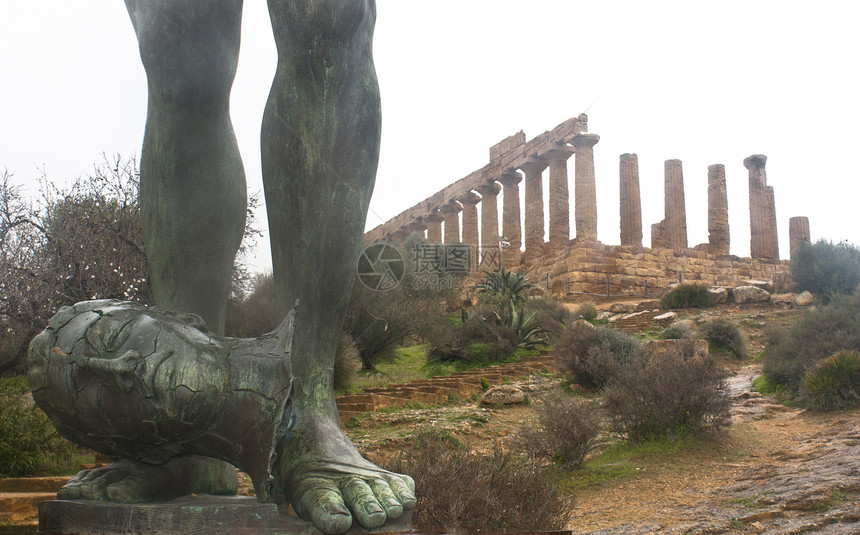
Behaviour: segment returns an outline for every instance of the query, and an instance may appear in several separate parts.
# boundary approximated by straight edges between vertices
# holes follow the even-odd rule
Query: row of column
[[[403,238],[412,231],[427,232],[427,240],[432,243],[462,243],[481,247],[482,269],[498,269],[499,228],[498,193],[503,192],[502,234],[509,244],[504,253],[504,265],[509,268],[519,265],[522,260],[522,247],[524,241],[526,259],[535,259],[548,252],[562,250],[568,246],[570,233],[570,207],[567,162],[575,153],[575,202],[574,211],[576,238],[580,240],[597,240],[597,212],[593,149],[600,137],[594,134],[579,134],[573,138],[573,145],[562,145],[522,164],[518,168],[522,173],[511,171],[476,188],[462,197],[452,201],[400,231],[395,237]],[[549,167],[549,241],[544,243],[544,203],[542,183],[542,172]],[[520,183],[525,175],[525,233],[521,227]],[[477,209],[479,201],[482,207],[479,236]],[[459,215],[462,210],[462,226]]]
[[[570,215],[567,161],[575,154],[575,198],[574,215],[577,240],[593,241],[597,240],[597,212],[593,149],[600,137],[593,134],[579,134],[573,138],[573,146],[564,145],[518,165],[519,172],[511,171],[478,187],[471,191],[404,229],[401,237],[412,231],[427,232],[427,240],[436,243],[462,243],[480,247],[482,269],[498,269],[499,239],[498,193],[503,192],[502,234],[509,244],[504,254],[504,265],[509,268],[519,265],[523,259],[522,247],[524,241],[526,262],[569,246]],[[749,171],[751,258],[779,260],[773,187],[766,185],[766,156],[758,154],[746,158],[743,163]],[[666,160],[664,166],[664,220],[651,226],[651,247],[683,250],[688,247],[683,173],[681,160]],[[621,245],[641,247],[643,237],[638,162],[636,154],[623,154],[620,158],[620,209]],[[719,255],[729,254],[730,244],[725,168],[722,164],[708,166],[708,252]],[[795,217],[789,222],[792,248],[801,241],[809,242],[809,223],[805,217]],[[549,167],[549,240],[545,242],[543,185],[542,172]],[[520,183],[525,177],[525,228],[521,229]],[[482,208],[479,234],[477,205],[480,201]],[[459,215],[462,210],[462,227]]]
[[[767,185],[765,172],[766,156],[758,154],[744,159],[744,165],[749,171],[749,196],[751,239],[751,258],[777,261],[779,258],[777,228],[773,187]],[[664,220],[651,226],[651,248],[687,249],[687,234],[682,165],[680,160],[666,160],[664,171]],[[637,155],[624,153],[620,158],[620,203],[621,245],[642,246],[641,207]],[[708,166],[708,222],[709,240],[707,246],[708,252],[719,255],[729,254],[730,244],[725,168],[722,164]],[[808,218],[804,217],[795,217],[790,219],[790,240],[792,249],[801,241],[810,242]]]

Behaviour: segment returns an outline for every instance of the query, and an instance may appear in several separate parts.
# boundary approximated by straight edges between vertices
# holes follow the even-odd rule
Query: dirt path
[[[751,382],[760,372],[759,366],[752,365],[741,369],[728,383],[733,399],[733,425],[726,435],[701,451],[684,452],[672,457],[672,463],[651,463],[639,477],[619,483],[609,482],[599,487],[591,487],[578,494],[575,518],[568,528],[579,534],[619,534],[674,533],[695,534],[730,533],[823,533],[860,534],[860,411],[829,414],[812,413],[786,407],[751,391]]]

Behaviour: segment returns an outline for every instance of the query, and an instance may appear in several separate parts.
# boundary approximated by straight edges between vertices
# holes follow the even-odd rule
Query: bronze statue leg
[[[227,302],[230,291],[233,262],[244,231],[247,200],[244,170],[229,114],[229,99],[238,59],[242,0],[213,0],[205,2],[194,0],[125,0],[139,42],[140,54],[148,79],[148,109],[141,160],[141,213],[156,306],[179,312],[192,312],[202,316],[213,333],[223,334]]]
[[[268,5],[278,51],[278,66],[263,121],[261,137],[263,174],[271,240],[278,312],[281,316],[298,300],[293,355],[293,382],[291,425],[281,440],[275,478],[282,484],[296,511],[326,533],[341,533],[350,528],[354,517],[363,527],[376,528],[415,506],[414,485],[409,477],[386,472],[362,458],[349,439],[339,429],[332,385],[334,355],[352,285],[378,160],[381,121],[379,92],[371,52],[375,12],[374,0],[269,0]]]
[[[247,202],[244,172],[229,114],[229,97],[238,58],[242,0],[214,0],[206,3],[193,0],[125,0],[139,42],[140,54],[148,79],[148,109],[141,160],[141,214],[156,305],[169,310],[200,314],[215,333],[223,334],[234,258],[243,234]],[[158,465],[122,460],[97,471],[79,474],[59,496],[136,502],[151,498],[168,499],[190,492],[211,493],[236,493],[236,470],[228,463],[196,457],[179,457]]]

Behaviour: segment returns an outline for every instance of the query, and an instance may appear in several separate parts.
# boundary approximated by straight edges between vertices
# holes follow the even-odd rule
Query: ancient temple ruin
[[[504,248],[503,260],[506,269],[526,269],[533,279],[544,280],[553,291],[618,294],[656,292],[679,280],[729,286],[747,279],[785,280],[788,265],[779,258],[773,186],[767,186],[764,155],[754,154],[742,162],[749,171],[751,258],[731,256],[725,169],[721,163],[708,166],[708,242],[691,247],[688,243],[684,179],[681,160],[666,160],[664,171],[664,219],[651,225],[650,248],[643,247],[643,227],[637,154],[620,155],[620,245],[606,245],[597,241],[597,206],[593,149],[601,137],[588,131],[586,115],[581,114],[528,141],[522,130],[490,148],[490,162],[365,234],[365,240],[399,242],[416,231],[431,243],[466,244],[473,250],[473,271],[498,269],[500,243]],[[791,248],[810,239],[808,218],[795,216],[790,223]],[[569,159],[574,158],[573,191],[570,192]],[[548,168],[548,199],[544,200],[543,175]],[[498,211],[498,197],[502,195],[501,223]],[[520,183],[524,189],[524,204],[520,205]],[[545,229],[545,207],[548,212],[549,229]],[[571,228],[571,196],[573,200],[573,224]]]

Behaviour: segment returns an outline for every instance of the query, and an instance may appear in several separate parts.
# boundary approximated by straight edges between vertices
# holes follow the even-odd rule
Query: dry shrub
[[[514,329],[506,325],[501,325],[492,320],[493,310],[478,308],[462,325],[454,325],[448,322],[440,322],[430,327],[426,335],[428,361],[465,361],[473,364],[503,361],[513,355],[517,349],[519,337]]]
[[[730,401],[724,389],[724,372],[710,356],[704,357],[696,356],[694,340],[679,343],[679,352],[658,356],[650,354],[641,359],[620,369],[604,390],[604,398],[612,429],[625,436],[632,445],[647,439],[674,434],[694,434],[707,427],[718,428],[730,422]]]
[[[860,355],[857,351],[851,350],[837,353],[820,361],[805,374],[803,384],[807,404],[813,408],[823,410],[838,410],[852,408],[860,404]]]
[[[524,309],[527,312],[535,312],[535,321],[553,337],[557,337],[565,328],[565,326],[571,323],[571,312],[560,302],[556,300],[544,297],[536,297],[527,300]]]
[[[724,320],[715,320],[703,323],[699,328],[700,334],[716,349],[726,349],[732,352],[738,358],[742,359],[747,357],[747,346],[745,338],[737,326]]]
[[[772,383],[783,387],[794,396],[802,393],[802,382],[807,371],[817,366],[820,361],[838,352],[846,350],[860,350],[860,291],[851,296],[836,296],[826,305],[807,310],[801,319],[780,338],[767,346],[763,371]]]
[[[714,298],[710,293],[707,286],[700,284],[694,284],[687,283],[677,285],[661,297],[661,309],[668,309],[697,308],[707,308],[714,305]]]
[[[569,523],[572,507],[571,500],[561,494],[553,479],[552,466],[541,465],[530,459],[497,449],[495,453],[484,456],[471,453],[470,449],[448,434],[428,432],[418,435],[409,448],[386,464],[385,468],[400,473],[407,473],[415,479],[418,502],[413,518],[414,525],[423,529],[440,529],[463,528],[473,530],[545,530],[562,529]]]
[[[537,419],[524,424],[517,437],[518,445],[526,451],[536,456],[574,467],[581,465],[586,455],[596,446],[600,421],[591,403],[583,399],[570,397],[559,391],[552,391],[533,404]]]
[[[578,321],[564,331],[554,346],[557,362],[561,370],[567,377],[581,385],[596,388],[603,387],[620,368],[638,359],[642,349],[641,344],[631,336],[611,328],[595,327],[583,321]]]
[[[583,303],[579,304],[574,314],[574,318],[575,317],[583,319],[587,321],[592,321],[596,319],[598,312],[596,307],[594,303],[588,302]]]
[[[359,350],[355,342],[349,334],[343,332],[339,340],[334,365],[334,388],[337,390],[347,388],[351,383],[356,374],[361,370],[361,360]]]
[[[667,340],[670,339],[692,339],[696,338],[695,335],[685,323],[676,323],[667,327],[661,334],[661,339]]]

